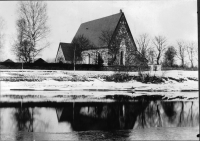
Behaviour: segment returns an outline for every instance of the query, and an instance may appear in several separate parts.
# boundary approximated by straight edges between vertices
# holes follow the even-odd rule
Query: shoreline
[[[170,71],[150,72],[152,75],[169,77],[177,79],[184,79],[184,81],[180,82],[173,80],[164,81],[164,83],[157,84],[149,83],[144,83],[133,80],[125,82],[110,82],[103,79],[100,77],[105,75],[108,76],[112,75],[115,72],[79,71],[62,71],[34,70],[0,70],[1,78],[1,102],[4,101],[4,97],[15,95],[16,96],[22,95],[25,96],[32,95],[33,102],[35,100],[34,96],[40,95],[42,97],[61,96],[61,97],[73,95],[92,95],[97,98],[107,95],[117,95],[117,94],[130,96],[144,95],[150,95],[154,92],[157,96],[161,94],[167,96],[172,93],[170,97],[174,95],[175,96],[186,96],[186,99],[191,98],[188,93],[196,93],[193,98],[198,98],[198,93],[199,89],[198,84],[198,71],[193,71],[192,73],[189,71]],[[63,78],[74,78],[74,77],[78,78],[77,81],[71,81],[63,80]],[[129,75],[138,75],[138,72],[130,72]],[[12,77],[17,81],[11,82],[9,81]],[[186,79],[189,77],[194,78],[194,80]],[[5,77],[8,81],[3,81],[2,81]],[[26,81],[26,79],[33,80],[33,81]],[[83,79],[89,81],[79,81]],[[41,79],[41,81],[36,81],[34,80]],[[63,81],[57,81],[57,79],[61,80]],[[148,71],[144,73],[149,73]]]

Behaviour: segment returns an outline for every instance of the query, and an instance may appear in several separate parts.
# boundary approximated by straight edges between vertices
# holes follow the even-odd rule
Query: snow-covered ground
[[[107,71],[72,71],[50,70],[1,70],[0,73],[1,79],[0,83],[1,91],[1,96],[12,95],[19,95],[20,93],[24,95],[43,95],[47,96],[66,95],[87,95],[89,94],[99,96],[103,95],[120,93],[121,94],[130,94],[135,91],[134,95],[145,93],[145,94],[156,93],[167,93],[165,94],[174,93],[179,93],[176,95],[189,95],[186,97],[198,97],[198,92],[193,91],[198,91],[198,71],[179,71],[181,70],[173,71],[165,71],[147,72],[143,72],[153,75],[165,77],[171,77],[177,79],[182,78],[186,81],[179,82],[169,79],[169,80],[159,84],[143,83],[133,80],[126,82],[108,82],[103,79],[102,80],[102,76],[108,76],[113,74],[115,72]],[[136,76],[138,75],[138,72],[129,72],[129,75]],[[183,93],[191,93],[191,91],[196,94],[192,95]],[[77,81],[72,81],[74,77]]]

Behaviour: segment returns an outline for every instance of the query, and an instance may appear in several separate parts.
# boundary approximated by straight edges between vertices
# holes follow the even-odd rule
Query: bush
[[[133,77],[128,74],[129,73],[123,73],[117,72],[112,75],[110,76],[105,76],[104,80],[105,79],[107,81],[122,82],[126,82],[132,80]]]
[[[133,79],[143,83],[153,83],[157,84],[165,82],[164,81],[162,78],[163,77],[154,76],[156,75],[152,76],[151,77],[150,73],[145,73],[147,74],[143,73],[141,72],[143,71],[139,71],[138,74],[138,76],[134,76],[134,78]]]
[[[74,75],[73,77],[65,77],[53,78],[53,80],[58,81],[71,81],[75,82],[82,81],[82,82],[89,81],[87,77],[83,76],[78,76]]]
[[[135,80],[143,83],[153,83],[157,84],[162,83],[164,82],[164,78],[160,77],[153,75],[155,76],[151,76],[150,73],[142,73],[142,71],[139,71],[138,74],[138,76],[130,76],[129,73],[119,72],[117,72],[110,76],[104,76],[104,79],[107,81],[122,82],[126,82],[131,80]]]

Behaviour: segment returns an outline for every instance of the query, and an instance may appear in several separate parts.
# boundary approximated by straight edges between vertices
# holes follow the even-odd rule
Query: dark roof
[[[15,62],[10,59],[8,59],[3,62],[6,62],[13,63]]]
[[[73,56],[73,47],[71,43],[62,43],[62,41],[59,45],[60,48],[61,46],[62,51],[66,61],[71,61],[71,60]]]
[[[48,63],[41,58],[39,58],[33,63],[39,63],[37,64],[44,63]]]
[[[120,19],[123,13],[121,11],[120,13],[109,16],[102,18],[94,20],[87,22],[81,24],[75,36],[76,37],[82,35],[88,39],[93,43],[95,47],[100,47],[101,45],[99,39],[102,33],[102,31],[114,31],[117,26]]]

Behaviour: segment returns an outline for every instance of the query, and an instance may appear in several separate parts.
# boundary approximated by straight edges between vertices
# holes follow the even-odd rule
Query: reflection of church
[[[81,103],[81,102],[68,103],[62,108],[57,108],[56,110],[58,122],[67,122],[71,123],[71,126],[74,131],[99,130],[109,130],[132,129],[140,128],[161,127],[193,127],[199,126],[199,116],[198,111],[195,111],[196,106],[194,106],[199,104],[198,103],[194,104],[193,102],[173,101],[169,102],[155,101],[139,101],[135,102],[113,102],[109,103],[93,102],[88,103],[88,102]]]
[[[81,24],[74,38],[81,36],[83,36],[91,42],[92,46],[84,49],[81,54],[82,54],[82,59],[77,63],[84,64],[94,64],[98,63],[97,59],[101,58],[105,66],[110,65],[121,65],[126,66],[131,65],[135,66],[142,65],[146,64],[146,59],[142,58],[140,53],[137,50],[137,48],[134,40],[128,25],[128,23],[125,17],[125,15],[120,9],[120,13],[87,22]],[[55,61],[57,62],[70,63],[72,62],[73,58],[73,49],[74,47],[69,43],[60,43],[58,49]],[[109,35],[104,35],[104,37],[109,36],[110,36],[109,43],[102,42],[101,37],[102,39],[103,33],[109,33]],[[111,51],[112,46],[116,45],[116,42],[119,42],[117,46],[119,47],[115,48],[115,50],[117,50],[117,54],[116,51],[115,51]],[[115,52],[115,53],[113,57],[113,52]]]
[[[94,130],[109,130],[118,129],[116,130],[123,129],[133,129],[135,123],[137,119],[137,116],[142,113],[148,104],[148,102],[143,104],[141,103],[130,104],[123,103],[119,103],[115,102],[116,103],[69,103],[63,108],[57,108],[56,111],[58,119],[58,122],[70,122],[72,126],[73,130],[77,131]]]
[[[70,131],[103,130],[137,129],[139,128],[162,127],[199,127],[199,107],[198,100],[190,101],[166,101],[152,100],[154,101],[145,100],[143,96],[143,99],[135,101],[129,102],[79,102],[53,103],[49,102],[29,103],[23,103],[23,106],[18,103],[14,103],[8,107],[7,103],[2,103],[1,108],[3,109],[0,118],[3,121],[1,125],[1,131],[12,132],[20,131],[37,132],[62,132],[60,128],[62,128],[63,132],[69,130],[65,128],[70,127]],[[61,126],[65,124],[67,126]],[[9,122],[11,124],[6,124]],[[10,119],[12,120],[5,120]]]

